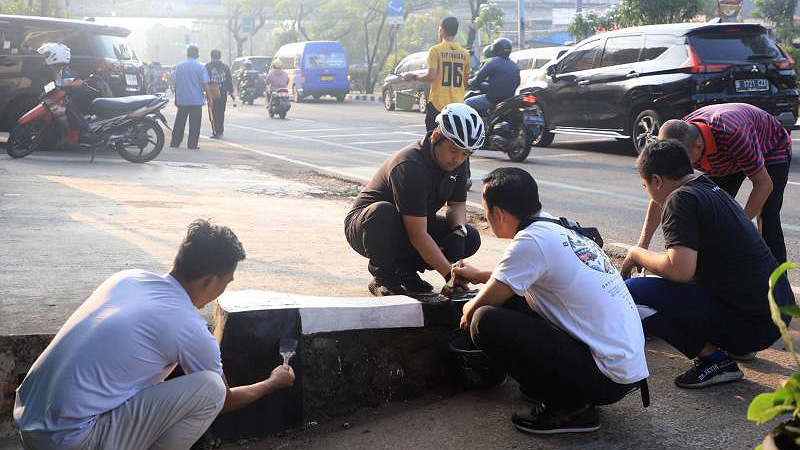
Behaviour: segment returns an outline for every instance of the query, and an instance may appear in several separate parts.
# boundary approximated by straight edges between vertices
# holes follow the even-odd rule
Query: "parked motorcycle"
[[[486,111],[481,111],[486,131],[486,138],[482,150],[499,151],[506,153],[511,161],[518,162],[524,161],[529,155],[534,139],[543,132],[544,122],[543,110],[538,106],[538,100],[531,90],[523,89],[519,94],[503,101]],[[465,95],[465,99],[482,94],[481,89],[470,89]]]
[[[160,112],[169,102],[165,96],[145,95],[116,98],[99,98],[99,92],[92,88],[89,83],[79,79],[66,79],[59,85],[53,82],[46,85],[39,104],[21,117],[9,136],[6,153],[15,158],[22,158],[47,145],[58,147],[75,146],[90,148],[94,159],[97,149],[110,147],[116,150],[127,161],[141,163],[154,159],[162,150],[165,142],[164,132],[157,121],[161,121],[169,129],[166,120]],[[79,132],[79,125],[76,120],[86,120],[89,129],[84,133]],[[76,109],[80,110],[81,118],[75,119]],[[77,107],[68,109],[68,103]],[[90,105],[77,105],[82,102]]]
[[[290,101],[288,88],[279,88],[270,92],[268,110],[269,117],[272,118],[277,115],[282,119],[285,119],[287,113],[290,108]]]

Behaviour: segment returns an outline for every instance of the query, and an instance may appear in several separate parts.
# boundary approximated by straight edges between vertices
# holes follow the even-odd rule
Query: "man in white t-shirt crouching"
[[[614,404],[649,376],[645,357],[643,333],[637,309],[619,273],[609,258],[596,243],[574,231],[552,222],[552,215],[542,212],[536,182],[528,172],[517,168],[499,168],[489,173],[483,180],[483,208],[491,229],[498,238],[513,239],[493,273],[468,266],[453,268],[454,274],[474,283],[486,283],[486,287],[472,300],[464,304],[461,328],[470,331],[473,342],[493,360],[503,366],[519,384],[524,396],[534,400],[534,406],[515,413],[511,420],[520,431],[539,434],[595,431],[600,427],[596,405]]]
[[[26,450],[94,450],[189,449],[201,436],[219,413],[242,407],[276,390],[291,386],[294,380],[293,369],[288,365],[276,367],[267,379],[251,385],[228,388],[223,372],[219,347],[198,310],[218,297],[232,280],[238,262],[245,258],[244,248],[231,230],[197,219],[190,225],[169,274],[159,275],[140,270],[126,270],[111,276],[75,311],[32,367],[17,392],[13,415]],[[186,375],[164,381],[179,363]]]

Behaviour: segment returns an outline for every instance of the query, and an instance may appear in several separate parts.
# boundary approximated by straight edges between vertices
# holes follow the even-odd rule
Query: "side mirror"
[[[547,75],[554,78],[556,75],[556,65],[554,64],[549,66],[548,66],[546,70]]]
[[[796,48],[800,49],[800,38],[794,38],[791,43],[791,45],[795,48]]]

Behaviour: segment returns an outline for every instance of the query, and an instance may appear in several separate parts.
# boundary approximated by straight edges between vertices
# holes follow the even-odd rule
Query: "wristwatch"
[[[451,233],[460,232],[460,233],[463,237],[467,237],[468,231],[465,225],[463,224],[458,224],[451,229]]]

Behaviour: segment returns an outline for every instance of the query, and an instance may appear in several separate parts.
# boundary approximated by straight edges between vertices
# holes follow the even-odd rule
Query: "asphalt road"
[[[229,110],[224,144],[261,155],[309,165],[366,181],[390,154],[424,133],[423,116],[415,111],[385,111],[380,103],[351,101],[342,104],[324,99],[318,102],[294,103],[286,121],[266,118],[263,105],[240,106],[235,110]],[[624,141],[558,136],[549,148],[534,148],[526,162],[513,163],[501,152],[480,151],[473,155],[471,165],[474,185],[468,201],[480,205],[480,178],[493,169],[504,166],[517,166],[529,171],[538,182],[544,208],[555,215],[568,217],[584,224],[599,227],[607,243],[633,244],[637,241],[647,201],[647,196],[634,169],[635,155]],[[795,157],[786,190],[782,216],[789,260],[800,261],[800,167]],[[743,204],[750,190],[749,183],[745,182],[738,197]],[[654,250],[662,248],[663,241],[659,232],[651,246]],[[793,133],[796,149],[800,144],[800,132]]]

